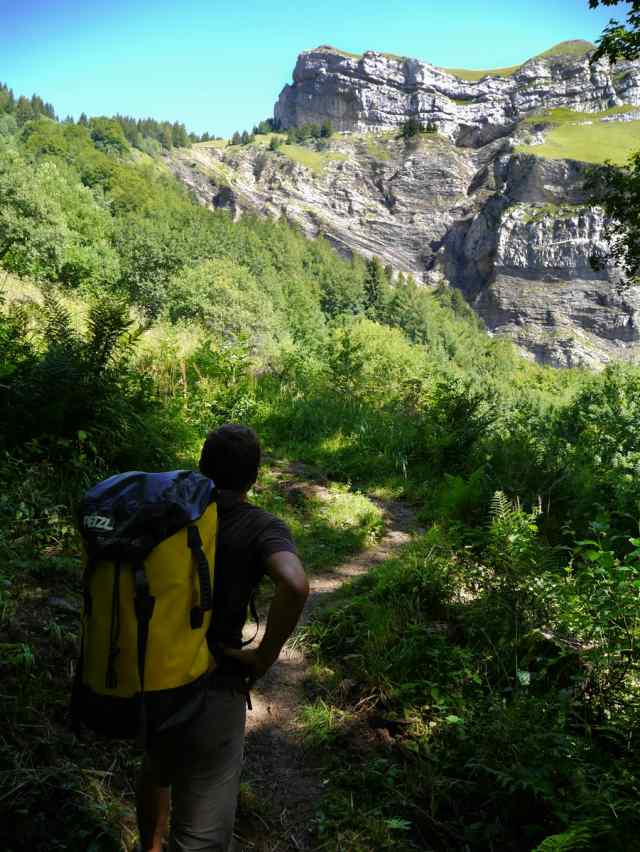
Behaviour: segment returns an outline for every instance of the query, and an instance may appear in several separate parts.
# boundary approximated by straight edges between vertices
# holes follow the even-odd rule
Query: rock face
[[[588,52],[578,57],[564,54],[530,60],[508,76],[488,75],[477,81],[463,79],[445,70],[415,59],[393,57],[370,50],[357,58],[327,47],[300,53],[294,72],[292,85],[285,86],[275,107],[274,115],[284,128],[330,120],[336,129],[344,131],[381,130],[398,127],[412,116],[422,123],[435,122],[439,131],[458,144],[480,144],[507,133],[523,116],[546,109],[567,107],[577,111],[592,112],[623,104],[640,105],[640,67],[635,63],[618,63],[613,70],[605,60],[591,65]]]
[[[324,48],[300,55],[292,84],[282,91],[275,114],[284,125],[318,123],[328,118],[343,132],[316,146],[282,146],[278,152],[268,150],[265,136],[246,146],[197,145],[188,150],[176,149],[168,158],[168,164],[206,206],[228,209],[234,217],[248,211],[295,221],[310,236],[324,235],[340,252],[376,256],[399,272],[410,273],[427,286],[444,283],[459,288],[483,318],[490,333],[510,337],[532,358],[558,366],[598,366],[612,359],[635,359],[640,353],[640,296],[635,288],[621,288],[614,270],[593,271],[588,258],[603,245],[603,212],[588,205],[583,188],[585,164],[571,160],[550,160],[514,150],[525,129],[520,117],[562,105],[585,113],[623,104],[640,105],[640,63],[589,65],[588,58],[565,56],[531,60],[509,77],[488,77],[473,83],[424,63],[369,52],[356,59]],[[396,127],[412,116],[437,123],[438,133],[401,140]],[[610,116],[624,121],[629,114]]]

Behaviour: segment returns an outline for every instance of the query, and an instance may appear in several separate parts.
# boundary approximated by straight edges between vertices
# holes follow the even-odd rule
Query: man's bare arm
[[[309,591],[309,585],[301,563],[297,555],[287,551],[280,551],[269,556],[267,560],[267,572],[276,585],[276,591],[269,609],[264,637],[257,649],[226,649],[225,654],[236,659],[252,671],[252,680],[261,677],[277,659],[284,644],[293,631],[299,619]]]

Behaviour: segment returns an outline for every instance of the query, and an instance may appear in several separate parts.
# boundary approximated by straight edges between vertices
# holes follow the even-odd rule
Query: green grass
[[[228,145],[228,140],[224,139],[217,139],[204,142],[195,143],[193,147],[198,148],[214,148],[219,149],[224,148]]]
[[[261,475],[259,485],[253,498],[256,504],[282,518],[291,530],[307,570],[313,571],[337,564],[363,549],[381,535],[383,528],[383,518],[381,510],[365,495],[350,491],[345,485],[333,484],[321,490],[307,487],[294,478],[282,478],[273,472],[265,471]]]
[[[389,161],[391,156],[387,148],[374,138],[371,136],[366,139],[365,145],[366,144],[367,153],[372,157],[380,161]]]
[[[582,56],[595,49],[595,45],[591,42],[583,40],[570,40],[561,42],[544,52],[537,55],[533,58],[539,59],[550,58],[560,56],[570,56],[577,57]]]
[[[359,59],[361,58],[362,54],[345,51],[334,47],[329,45],[321,45],[309,52],[325,52],[332,53],[346,57],[350,58]]]
[[[347,159],[347,155],[334,151],[317,151],[306,146],[285,144],[281,146],[279,151],[291,160],[307,168],[315,174],[321,175],[328,163],[332,161],[342,161]]]
[[[552,110],[548,115],[550,127],[545,134],[545,143],[536,146],[520,145],[515,150],[551,159],[571,159],[591,163],[602,163],[608,160],[617,165],[623,165],[640,147],[640,121],[614,122],[601,122],[597,119],[605,114],[613,114],[612,110],[602,113],[591,114],[573,113],[568,110]],[[529,124],[541,123],[543,119],[532,117],[526,120]],[[587,125],[574,123],[578,120],[594,120],[593,124]],[[618,112],[628,111],[628,108],[613,108]]]
[[[287,136],[285,133],[277,133],[273,133],[261,134],[256,135],[252,143],[251,144],[258,147],[268,147],[270,144],[272,139],[275,138],[283,142],[286,140]]]
[[[597,121],[601,118],[623,114],[636,111],[638,108],[628,104],[612,107],[606,110],[595,112],[579,112],[566,107],[562,107],[548,110],[529,116],[522,122],[526,125],[535,125],[544,124],[557,126],[572,123],[576,123],[590,121]]]
[[[535,204],[525,205],[526,212],[524,221],[528,223],[533,222],[538,222],[548,217],[552,217],[557,220],[563,217],[569,217],[575,215],[577,211],[584,209],[579,205],[563,204],[559,205],[547,203],[545,204]]]
[[[579,57],[594,49],[595,45],[590,42],[582,40],[569,40],[561,42],[547,50],[531,58],[534,59],[545,59],[563,56]],[[503,68],[478,70],[474,69],[444,68],[440,69],[460,79],[471,81],[478,81],[488,76],[497,77],[510,76],[518,71],[524,63]],[[355,59],[361,59],[363,54],[354,53],[338,49],[328,45],[320,45],[315,51],[327,52]],[[399,61],[405,61],[408,57],[382,51],[383,56],[389,59]]]
[[[464,80],[471,81],[478,81],[488,76],[497,77],[501,77],[510,76],[519,70],[522,66],[517,64],[516,66],[494,69],[484,70],[449,68],[441,68],[442,71]]]
[[[562,42],[540,54],[536,55],[533,59],[544,59],[562,56],[581,56],[594,49],[594,45],[590,42],[579,40]],[[478,81],[488,76],[499,77],[511,76],[519,70],[524,63],[504,68],[482,70],[451,68],[440,69],[459,78],[469,81]]]

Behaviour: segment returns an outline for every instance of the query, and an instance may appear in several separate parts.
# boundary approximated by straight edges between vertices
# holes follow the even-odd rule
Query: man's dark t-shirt
[[[207,638],[212,651],[221,644],[237,648],[241,647],[242,633],[250,597],[266,572],[266,560],[274,553],[283,551],[296,553],[296,548],[291,534],[286,524],[273,515],[247,502],[241,501],[236,497],[221,495],[218,505],[218,536],[215,563],[212,621]]]

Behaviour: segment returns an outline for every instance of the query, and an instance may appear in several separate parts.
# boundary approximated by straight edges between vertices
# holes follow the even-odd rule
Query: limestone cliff
[[[577,111],[594,112],[625,103],[640,105],[640,66],[636,63],[619,63],[613,70],[606,60],[591,65],[589,51],[577,56],[562,52],[532,59],[507,75],[488,73],[479,80],[471,80],[421,61],[369,51],[357,57],[325,47],[301,53],[298,59],[291,84],[285,86],[275,107],[275,117],[285,128],[329,119],[337,129],[345,131],[383,130],[400,126],[411,116],[423,123],[435,122],[440,132],[459,144],[481,144],[506,133],[524,116],[545,109],[568,107]]]
[[[199,145],[172,154],[168,164],[207,206],[228,208],[235,217],[246,210],[294,221],[309,235],[323,234],[340,252],[378,256],[397,271],[409,272],[426,285],[445,283],[460,288],[485,321],[490,332],[507,336],[538,360],[560,366],[582,364],[596,366],[614,358],[635,358],[640,351],[640,294],[620,287],[614,270],[592,271],[588,258],[602,243],[603,213],[587,205],[582,186],[586,165],[576,160],[535,157],[535,143],[545,139],[544,121],[539,126],[528,117],[559,106],[586,113],[640,103],[640,63],[623,63],[612,70],[607,63],[589,64],[587,56],[557,55],[533,59],[508,75],[467,80],[426,63],[369,52],[357,58],[324,47],[299,56],[292,85],[284,88],[274,114],[285,126],[329,119],[342,131],[327,142],[269,150],[265,136],[246,146]],[[438,132],[403,141],[396,128],[411,116],[436,124]],[[584,118],[595,121],[636,119],[633,113]],[[525,137],[531,146],[515,150]]]

